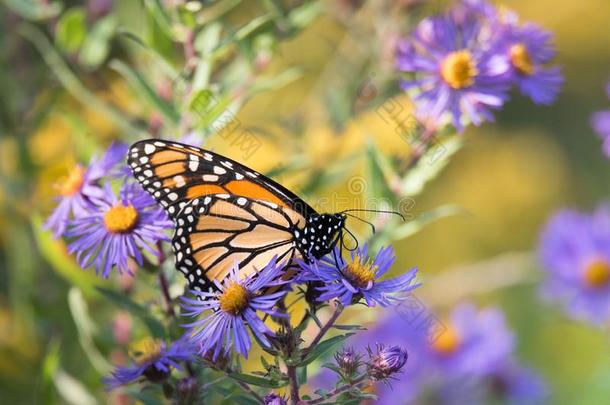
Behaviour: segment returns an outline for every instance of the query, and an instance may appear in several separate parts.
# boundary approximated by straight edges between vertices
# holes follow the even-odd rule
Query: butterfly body
[[[137,180],[164,208],[176,225],[172,243],[177,269],[185,275],[192,289],[205,291],[218,289],[218,283],[223,283],[234,266],[238,265],[240,277],[252,275],[261,270],[273,259],[287,267],[297,258],[307,260],[310,255],[318,258],[332,251],[342,235],[346,216],[342,214],[320,214],[298,197],[276,182],[237,162],[213,152],[174,142],[158,140],[145,140],[132,145],[129,152],[128,164]]]

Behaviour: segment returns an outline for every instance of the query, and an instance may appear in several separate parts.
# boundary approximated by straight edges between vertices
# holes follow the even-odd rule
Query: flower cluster
[[[368,331],[356,336],[351,342],[355,347],[367,348],[371,343],[381,341],[385,342],[382,352],[393,351],[395,364],[399,365],[403,358],[398,354],[409,352],[409,366],[404,372],[394,375],[395,384],[376,384],[374,389],[378,397],[378,404],[417,403],[432,392],[436,395],[434,403],[449,404],[469,403],[474,404],[487,403],[492,400],[510,403],[540,403],[546,396],[544,385],[535,373],[519,364],[514,355],[514,336],[506,327],[502,313],[496,309],[477,310],[473,305],[464,304],[455,308],[444,323],[440,334],[423,333],[405,320],[398,311],[387,312],[385,317]],[[327,379],[325,375],[317,380],[321,386]]]
[[[549,301],[561,303],[570,317],[598,324],[605,322],[610,318],[610,207],[602,205],[592,213],[583,213],[570,210],[563,210],[555,214],[549,221],[541,237],[539,253],[541,262],[547,276],[542,288],[542,296]]]
[[[169,239],[165,232],[173,226],[164,212],[148,194],[136,183],[127,179],[124,175],[127,169],[124,163],[128,146],[122,143],[113,143],[101,158],[92,160],[88,167],[76,165],[65,180],[58,185],[60,196],[59,204],[45,223],[45,227],[53,231],[56,237],[65,237],[69,242],[68,249],[70,253],[75,255],[82,268],[92,267],[103,277],[108,277],[112,269],[116,268],[119,273],[126,272],[130,274],[129,260],[134,259],[139,265],[143,264],[143,251],[154,255],[159,253],[157,243]],[[118,194],[113,190],[113,182],[121,182]]]
[[[529,97],[537,104],[550,104],[555,100],[563,82],[563,78],[558,67],[549,65],[555,57],[551,34],[532,23],[520,23],[515,13],[499,10],[484,0],[463,0],[445,14],[435,16],[422,20],[411,35],[398,44],[396,61],[397,69],[407,75],[402,81],[402,87],[413,94],[418,116],[423,122],[431,122],[438,126],[450,121],[460,132],[468,122],[477,125],[486,120],[494,120],[491,110],[500,108],[508,100],[510,88],[516,85],[521,93]]]

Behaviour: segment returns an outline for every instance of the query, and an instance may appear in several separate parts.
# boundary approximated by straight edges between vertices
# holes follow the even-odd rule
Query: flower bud
[[[347,376],[352,375],[356,373],[361,364],[361,356],[355,352],[354,348],[348,347],[350,348],[345,348],[337,353],[336,353],[334,357],[337,364],[343,371]]]
[[[177,383],[176,388],[177,403],[185,405],[190,404],[196,403],[198,395],[198,383],[196,378],[192,377],[181,378]]]
[[[371,348],[368,349],[369,355],[369,362],[368,364],[370,377],[377,380],[383,380],[388,378],[400,371],[407,361],[408,355],[407,351],[399,346],[395,345],[388,346],[381,344],[377,344],[377,345],[375,354]]]
[[[272,392],[268,394],[263,398],[263,400],[265,405],[286,405],[286,402],[284,398]]]

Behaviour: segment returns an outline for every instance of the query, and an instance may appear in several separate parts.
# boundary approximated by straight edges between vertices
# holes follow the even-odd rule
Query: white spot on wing
[[[177,187],[182,187],[186,184],[185,181],[184,177],[180,175],[177,175],[173,177],[174,182],[175,182]]]
[[[150,144],[146,144],[144,147],[144,152],[147,154],[149,154],[153,153],[156,149],[154,145]]]
[[[217,175],[209,174],[205,174],[207,175],[203,175],[202,178],[205,182],[215,182],[217,181],[219,177]]]
[[[215,174],[222,175],[226,173],[226,170],[223,168],[218,166],[214,166],[213,170]]]

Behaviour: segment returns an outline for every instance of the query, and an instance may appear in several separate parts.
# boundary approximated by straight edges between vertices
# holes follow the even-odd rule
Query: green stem
[[[304,350],[302,354],[301,359],[305,359],[311,351],[321,340],[328,331],[334,324],[338,318],[341,314],[344,308],[340,303],[337,303],[334,311],[329,320],[322,327],[311,343],[308,348]]]
[[[103,102],[84,86],[78,79],[41,31],[31,24],[24,23],[18,31],[33,44],[38,50],[46,63],[69,93],[77,99],[83,104],[105,115],[117,125],[123,132],[131,134],[136,134],[142,137],[147,137],[146,132],[130,123],[128,119],[117,109],[111,105]]]
[[[341,394],[345,392],[366,382],[367,382],[365,374],[354,381],[350,384],[339,387],[331,391],[325,395],[313,400],[306,401],[305,404],[311,405],[320,404]]]

